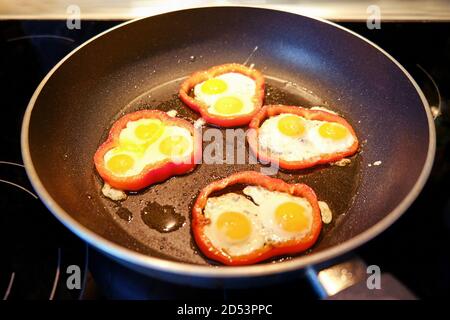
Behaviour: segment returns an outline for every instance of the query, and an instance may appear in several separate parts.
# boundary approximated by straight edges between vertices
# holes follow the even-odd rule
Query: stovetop
[[[271,287],[242,290],[206,290],[171,285],[147,278],[126,269],[91,249],[58,222],[37,198],[27,179],[20,154],[20,133],[21,121],[29,99],[43,77],[62,57],[91,37],[121,22],[119,21],[82,21],[81,29],[68,30],[65,21],[35,21],[13,20],[0,22],[0,79],[1,85],[0,152],[0,245],[2,249],[0,264],[0,299],[36,299],[175,298],[196,297],[200,298],[279,297],[281,292],[293,290],[302,297],[315,297],[314,292],[304,279]],[[382,271],[392,273],[420,297],[425,298],[450,296],[450,250],[446,247],[450,242],[450,196],[449,191],[450,129],[448,107],[450,99],[450,23],[382,23],[381,29],[368,30],[365,22],[340,23],[361,34],[379,45],[399,60],[414,77],[423,90],[437,117],[437,149],[435,165],[430,178],[422,193],[401,219],[379,237],[358,249],[357,253],[369,263],[379,265]]]

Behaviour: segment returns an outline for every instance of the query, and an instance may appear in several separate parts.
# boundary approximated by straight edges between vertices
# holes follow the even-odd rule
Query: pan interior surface
[[[250,155],[244,134],[245,127],[233,129],[222,129],[209,126],[203,126],[203,150],[220,149],[223,154],[219,157],[224,163],[202,163],[193,172],[180,176],[173,177],[162,183],[157,184],[136,193],[132,193],[125,201],[118,203],[101,196],[99,191],[104,183],[92,172],[96,184],[94,193],[89,195],[89,201],[100,200],[103,206],[123,229],[150,250],[158,251],[162,254],[170,254],[170,258],[185,262],[200,264],[210,264],[198,250],[192,239],[190,225],[192,205],[201,188],[214,181],[228,176],[234,172],[250,170],[271,173],[269,167],[260,165]],[[351,164],[344,167],[334,166],[322,166],[313,169],[290,172],[279,170],[274,176],[290,183],[302,182],[307,184],[315,190],[320,200],[328,202],[337,220],[350,209],[359,183],[361,156],[357,155],[352,158]],[[182,78],[158,86],[136,98],[118,113],[116,117],[141,109],[156,109],[164,111],[176,110],[177,116],[194,123],[200,116],[183,104],[174,92],[179,88]],[[266,104],[283,104],[310,107],[319,105],[329,107],[327,102],[321,100],[308,90],[290,82],[267,76]],[[322,238],[333,229],[334,223],[324,226]],[[238,158],[239,150],[245,150],[244,161]],[[226,140],[227,134],[236,134],[236,139]],[[107,137],[109,131],[104,129],[103,140]],[[236,190],[227,189],[223,192],[235,192]],[[206,153],[203,159],[207,159]]]
[[[201,187],[214,180],[240,170],[261,169],[259,164],[231,165],[200,165],[192,173],[171,179],[132,195],[119,206],[100,195],[101,183],[94,170],[92,158],[114,120],[124,114],[141,108],[175,109],[181,117],[193,121],[198,117],[175,97],[181,80],[192,72],[223,63],[234,62],[252,64],[267,76],[266,103],[290,103],[308,106],[324,105],[341,113],[354,126],[363,148],[348,167],[324,167],[295,173],[279,172],[277,176],[291,182],[304,182],[315,188],[320,200],[328,201],[334,213],[334,223],[326,228],[310,255],[340,244],[369,229],[396,208],[413,188],[426,162],[430,138],[427,117],[421,98],[405,74],[387,57],[368,43],[343,30],[316,20],[282,12],[250,8],[207,8],[175,12],[136,21],[105,34],[84,46],[67,59],[47,81],[34,102],[28,130],[29,154],[40,182],[53,200],[79,224],[111,242],[145,255],[193,264],[210,264],[197,250],[191,240],[188,210]],[[180,224],[174,232],[160,232],[168,224]],[[161,213],[155,218],[147,215]]]

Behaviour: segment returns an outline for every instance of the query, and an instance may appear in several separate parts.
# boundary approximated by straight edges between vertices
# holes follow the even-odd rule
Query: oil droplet
[[[198,248],[194,240],[192,239],[191,238],[190,245],[190,246],[193,252],[193,254],[198,255],[199,255]]]
[[[195,62],[196,58],[194,55],[192,55],[189,57],[189,61],[191,62]]]
[[[144,223],[151,228],[159,232],[164,233],[172,232],[178,229],[184,225],[185,221],[185,217],[181,216],[180,214],[176,213],[173,207],[166,205],[163,206],[155,202],[148,202],[147,204],[141,212],[141,217]]]
[[[116,212],[117,214],[121,219],[126,221],[129,222],[132,220],[133,216],[132,212],[126,208],[122,207],[119,207],[118,211]]]

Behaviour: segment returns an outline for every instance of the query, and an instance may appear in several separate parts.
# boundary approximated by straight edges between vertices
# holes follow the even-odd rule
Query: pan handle
[[[376,266],[367,266],[365,262],[357,256],[356,255],[346,256],[333,264],[312,266],[307,268],[306,275],[317,293],[321,299],[334,300],[414,300],[418,298],[402,284],[392,275],[388,273],[380,273],[380,269]]]

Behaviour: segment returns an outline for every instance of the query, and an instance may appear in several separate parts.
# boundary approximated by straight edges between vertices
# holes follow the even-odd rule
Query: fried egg
[[[119,145],[105,153],[104,160],[107,168],[117,176],[132,176],[138,174],[148,165],[167,159],[171,159],[180,161],[185,157],[191,154],[193,150],[193,138],[190,132],[185,128],[173,125],[167,125],[158,119],[141,119],[128,122],[126,127],[121,132],[119,136]]]
[[[195,99],[205,104],[209,113],[224,116],[231,116],[247,114],[252,112],[255,108],[253,100],[255,93],[256,85],[253,79],[240,73],[230,72],[209,79],[198,84],[194,88],[194,95]]]
[[[344,151],[351,147],[355,141],[354,137],[347,128],[339,123],[315,120],[310,120],[294,114],[285,113],[266,119],[260,127],[258,137],[259,147],[284,160],[289,161],[300,161],[318,158],[326,154],[331,154]]]
[[[271,191],[259,186],[248,186],[243,189],[244,195],[235,193],[229,193],[216,197],[208,198],[204,211],[204,216],[212,221],[204,229],[205,234],[210,240],[213,246],[233,256],[245,255],[262,248],[267,244],[271,244],[301,239],[311,231],[313,218],[313,211],[309,202],[304,198],[291,195],[283,192]]]
[[[210,240],[214,247],[219,248],[225,251],[230,255],[235,256],[244,255],[263,247],[265,239],[262,230],[262,225],[260,219],[258,219],[258,207],[251,201],[242,195],[234,193],[229,193],[218,197],[212,197],[208,199],[204,210],[204,214],[206,218],[210,219],[211,223],[205,227],[205,234]]]
[[[311,229],[312,225],[312,208],[309,202],[304,198],[291,195],[287,193],[272,191],[266,189],[258,186],[247,186],[243,191],[245,195],[249,196],[259,208],[259,218],[263,226],[266,237],[266,242],[276,243],[296,239],[300,239],[306,235]]]

